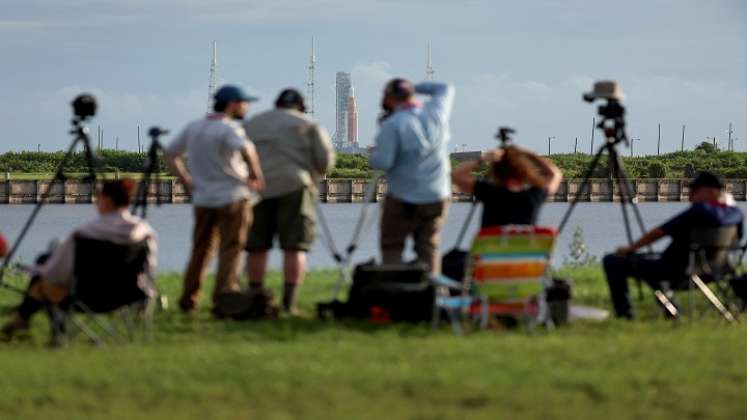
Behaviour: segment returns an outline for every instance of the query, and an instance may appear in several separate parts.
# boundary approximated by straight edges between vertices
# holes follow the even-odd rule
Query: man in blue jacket
[[[449,132],[449,122],[454,96],[454,87],[443,83],[425,82],[415,85],[404,79],[394,79],[385,86],[382,104],[384,110],[379,131],[369,157],[370,167],[387,172],[388,191],[383,206],[380,235],[382,257],[384,264],[401,263],[406,237],[412,236],[418,261],[425,264],[435,273],[440,271],[439,249],[441,232],[451,196],[450,165],[448,152]],[[423,104],[417,100],[416,94],[430,96]]]

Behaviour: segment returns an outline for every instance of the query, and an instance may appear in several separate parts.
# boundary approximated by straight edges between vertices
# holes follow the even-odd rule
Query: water
[[[581,226],[586,244],[593,255],[600,256],[625,243],[625,233],[619,203],[582,203],[577,206],[566,229],[558,239],[554,263],[562,263],[568,254],[568,248],[575,225]],[[192,222],[192,207],[188,205],[165,205],[160,207],[150,206],[148,218],[159,234],[159,271],[180,271],[184,268],[190,251]],[[24,261],[28,262],[54,238],[64,238],[73,228],[95,217],[95,208],[91,205],[68,205],[44,205],[17,254]],[[348,245],[363,205],[359,204],[323,204],[322,208],[330,226],[338,248],[343,249]],[[33,208],[31,205],[2,205],[0,209],[0,231],[13,243]],[[687,207],[687,203],[641,203],[639,207],[647,228],[655,227]],[[470,207],[469,203],[456,203],[451,206],[442,239],[442,250],[446,251],[452,248]],[[376,218],[362,238],[354,257],[354,261],[363,261],[378,256],[378,232],[376,227],[379,214],[377,205],[370,205],[371,214]],[[336,265],[321,241],[317,240],[308,258],[309,269],[331,268]],[[568,203],[548,203],[543,209],[540,220],[543,225],[557,226],[568,207]],[[477,230],[479,222],[480,207],[470,225],[463,247],[467,247],[469,240]],[[270,266],[279,269],[281,262],[280,252],[273,251],[270,258]],[[739,203],[741,209],[747,212],[747,203]],[[634,235],[639,236],[635,225]]]

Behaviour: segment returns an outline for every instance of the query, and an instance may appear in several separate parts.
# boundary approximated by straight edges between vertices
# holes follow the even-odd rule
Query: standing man
[[[406,79],[393,79],[385,86],[382,104],[384,110],[379,131],[369,157],[370,166],[387,172],[388,191],[383,206],[381,222],[380,245],[384,264],[401,263],[406,237],[412,235],[418,262],[426,264],[434,274],[440,271],[439,249],[441,232],[451,196],[450,163],[448,154],[449,122],[454,96],[454,89],[450,85],[434,82],[424,82],[414,86]],[[423,104],[416,99],[415,94],[429,95],[430,99]]]
[[[276,108],[253,117],[244,124],[245,131],[255,144],[268,185],[262,194],[262,200],[254,209],[255,221],[251,227],[247,243],[248,257],[247,266],[250,288],[257,291],[263,287],[268,251],[277,235],[284,257],[283,265],[284,283],[282,302],[285,311],[296,313],[296,296],[304,278],[306,255],[314,240],[316,218],[314,204],[318,181],[334,165],[335,155],[330,139],[326,131],[305,114],[305,107],[302,95],[294,89],[286,89],[280,93],[275,103]]]
[[[219,260],[213,295],[213,304],[220,293],[239,290],[240,254],[245,245],[247,232],[251,221],[251,203],[254,192],[264,189],[264,181],[254,146],[247,138],[243,129],[235,120],[241,120],[248,111],[249,103],[258,100],[237,87],[229,85],[220,88],[214,95],[214,113],[189,124],[165,150],[166,160],[172,172],[176,174],[187,190],[191,192],[194,209],[194,223],[192,252],[185,275],[183,292],[179,302],[179,308],[186,312],[193,310],[197,305],[201,283],[217,246],[219,251]],[[187,154],[187,171],[182,157]]]

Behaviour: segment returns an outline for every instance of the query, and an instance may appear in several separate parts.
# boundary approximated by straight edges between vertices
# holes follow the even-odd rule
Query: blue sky
[[[211,42],[218,41],[219,81],[241,84],[263,97],[251,112],[269,108],[279,90],[289,86],[305,89],[311,36],[317,39],[317,110],[321,123],[332,132],[334,125],[334,72],[351,71],[359,109],[360,140],[365,145],[373,140],[382,84],[395,75],[418,80],[424,78],[427,42],[432,42],[436,78],[456,84],[457,96],[452,122],[453,143],[480,150],[494,145],[493,135],[500,124],[517,128],[517,141],[539,151],[547,151],[547,138],[553,135],[553,151],[572,151],[575,136],[581,149],[588,152],[591,121],[596,109],[579,98],[596,79],[616,78],[627,95],[630,137],[641,138],[635,153],[656,153],[657,124],[662,123],[663,152],[679,148],[681,125],[687,123],[686,144],[690,147],[712,135],[725,142],[729,121],[734,124],[737,150],[747,150],[747,1],[719,1],[502,1],[278,0],[240,1],[236,0],[128,1],[44,0],[0,1],[0,54],[3,58],[0,73],[0,120],[3,124],[0,150],[60,150],[68,144],[69,102],[78,92],[89,91],[99,96],[100,112],[91,125],[95,137],[96,125],[103,125],[107,147],[112,147],[118,135],[120,148],[137,149],[136,128],[156,124],[176,130],[205,112]]]

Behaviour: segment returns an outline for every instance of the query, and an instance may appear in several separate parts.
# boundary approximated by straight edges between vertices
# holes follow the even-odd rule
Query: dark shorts
[[[246,248],[249,251],[267,250],[272,248],[275,236],[279,238],[280,248],[284,250],[297,250],[308,251],[315,238],[315,231],[316,217],[314,205],[315,195],[309,188],[303,188],[281,196],[263,200],[253,208],[254,220],[250,230]]]

